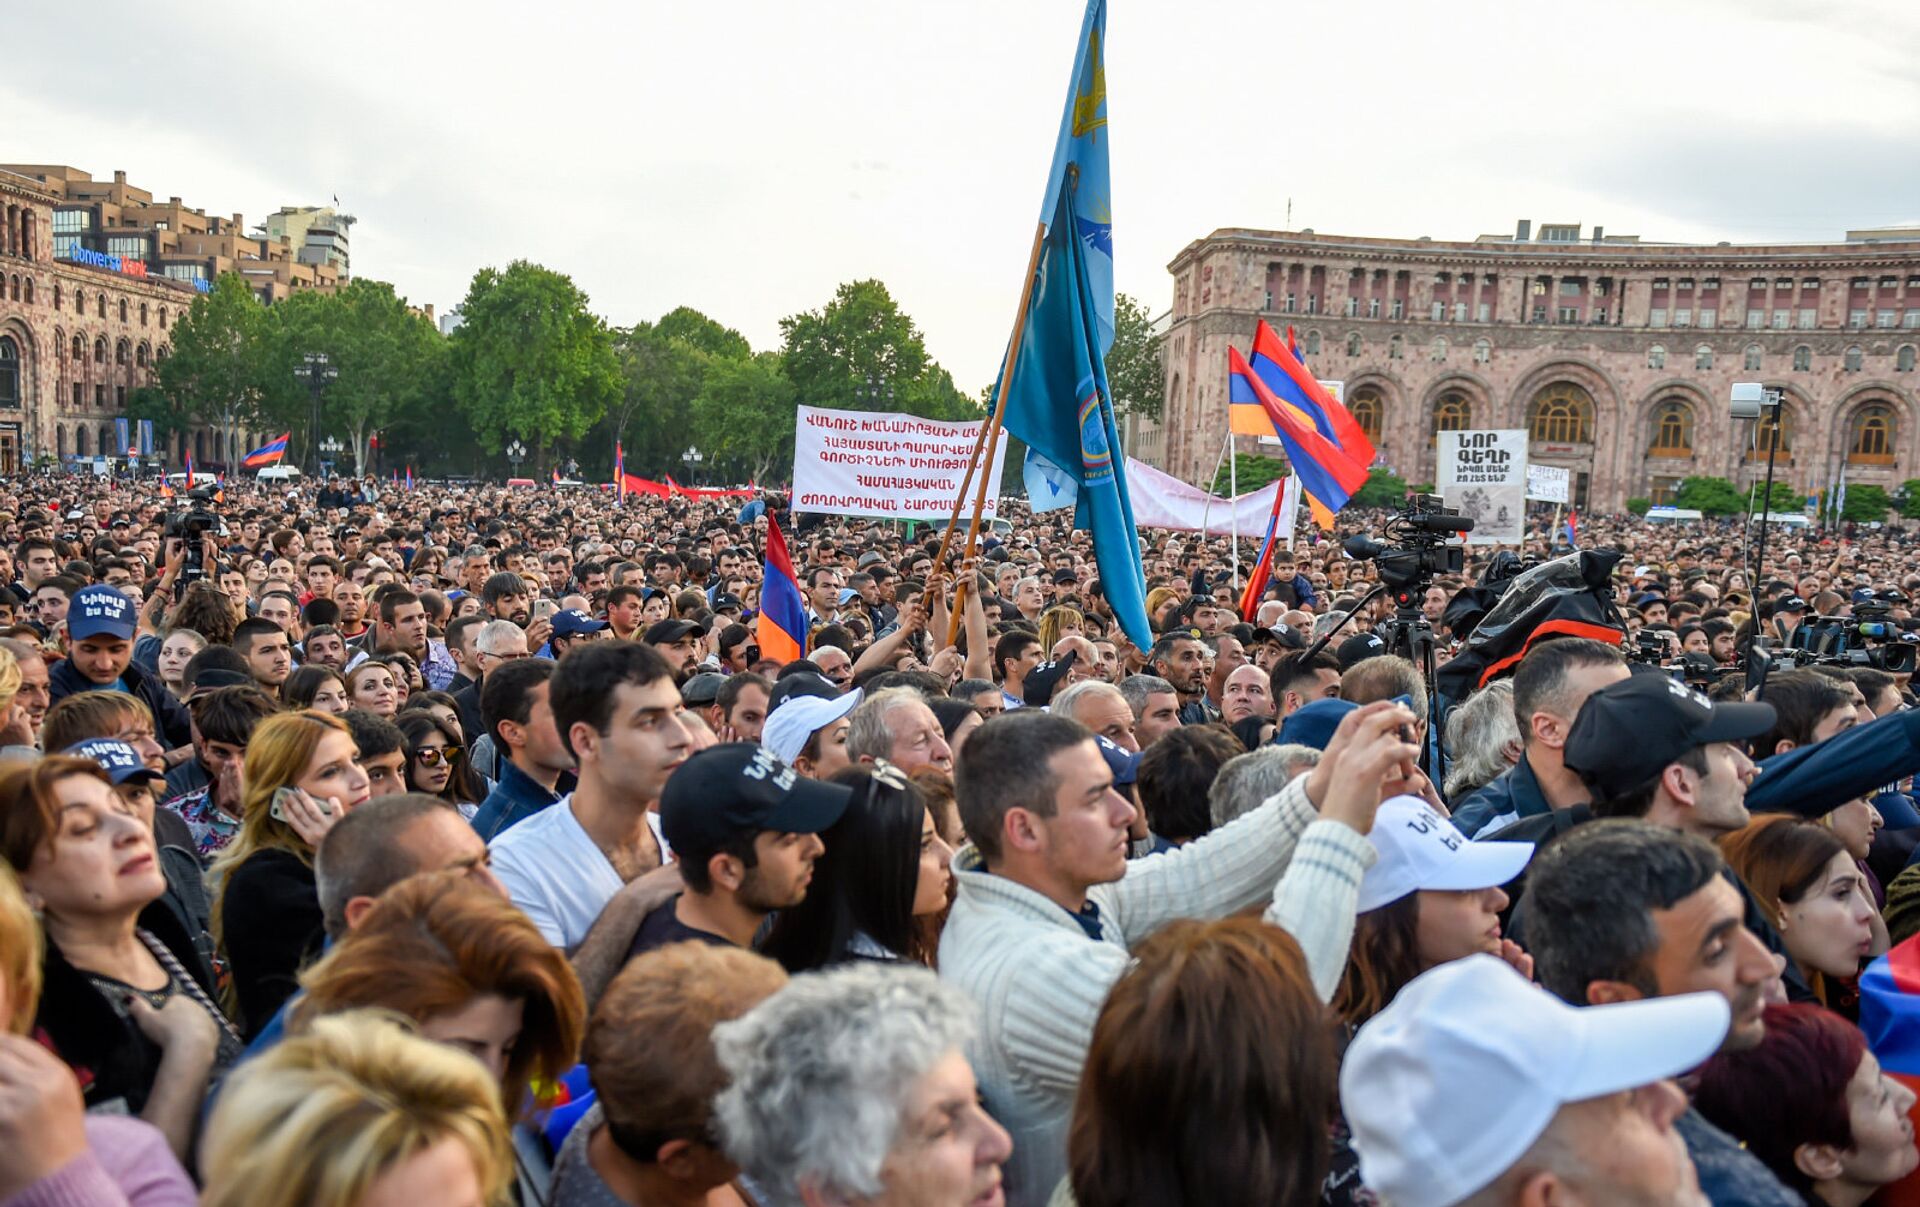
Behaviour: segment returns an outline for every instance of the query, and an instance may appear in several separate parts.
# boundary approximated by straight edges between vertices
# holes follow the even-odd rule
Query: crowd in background
[[[0,485],[0,1200],[0,1204],[809,1204],[1699,1204],[1857,1204],[1920,1195],[1901,1004],[1862,972],[1920,957],[1920,814],[1907,790],[1920,761],[1908,642],[1920,569],[1903,530],[1773,530],[1759,568],[1742,527],[1584,516],[1575,552],[1544,513],[1521,549],[1468,548],[1462,568],[1390,590],[1339,538],[1382,529],[1387,514],[1354,511],[1274,552],[1267,583],[1241,608],[1255,549],[1189,533],[1141,532],[1152,640],[1130,642],[1110,609],[1087,534],[1011,503],[972,551],[934,527],[786,512],[783,500],[618,499],[603,490],[327,482],[316,490],[235,482],[201,504],[102,479],[44,476]],[[783,530],[806,609],[805,657],[763,658],[756,627],[770,524]],[[1580,579],[1577,613],[1510,615],[1535,581]]]

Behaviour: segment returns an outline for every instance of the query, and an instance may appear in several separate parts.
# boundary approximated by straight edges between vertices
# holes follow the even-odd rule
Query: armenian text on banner
[[[1518,544],[1523,540],[1528,458],[1528,432],[1523,429],[1487,429],[1437,432],[1436,487],[1448,506],[1475,520],[1475,525],[1466,538],[1469,545]]]
[[[983,421],[943,422],[904,414],[864,412],[801,406],[797,408],[792,505],[794,511],[895,519],[942,520],[950,515]],[[1005,448],[1003,443],[991,463],[983,517],[997,517]]]

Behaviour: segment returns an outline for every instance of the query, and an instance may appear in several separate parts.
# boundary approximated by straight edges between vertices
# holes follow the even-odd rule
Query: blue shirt
[[[479,807],[471,823],[483,840],[490,842],[502,832],[548,808],[560,799],[559,794],[546,788],[535,781],[507,758],[500,761],[500,776],[493,789]]]

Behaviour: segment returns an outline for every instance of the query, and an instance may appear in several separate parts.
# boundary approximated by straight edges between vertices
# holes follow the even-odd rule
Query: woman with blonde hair
[[[391,722],[399,710],[399,703],[407,693],[392,665],[377,659],[367,659],[348,671],[345,678],[352,707],[362,709]]]
[[[212,917],[215,937],[227,957],[233,1001],[251,1039],[295,989],[297,968],[320,947],[323,921],[313,869],[314,850],[334,821],[369,798],[369,778],[358,762],[358,750],[344,721],[312,710],[269,717],[256,728],[247,749],[243,773],[242,820],[239,833],[208,872],[217,893]]]
[[[315,1021],[304,1035],[290,1037],[238,1070],[220,1096],[203,1149],[204,1207],[351,1207],[430,1202],[438,1207],[486,1207],[504,1200],[514,1169],[506,1120],[495,1081],[473,1058],[413,1034],[400,1021],[375,1011],[358,1011]]]
[[[1163,631],[1170,617],[1181,601],[1180,593],[1171,587],[1162,586],[1155,588],[1148,592],[1145,603],[1147,612],[1153,631],[1157,633]]]
[[[1038,634],[1044,656],[1051,657],[1056,644],[1062,637],[1070,635],[1085,635],[1085,616],[1077,609],[1063,604],[1045,610],[1039,619]]]
[[[296,1034],[323,1016],[364,1008],[386,1009],[410,1019],[427,1039],[457,1047],[478,1059],[501,1085],[507,1103],[519,1103],[532,1081],[553,1082],[574,1065],[586,1017],[583,991],[565,955],[546,941],[525,914],[493,890],[458,871],[412,877],[388,889],[354,929],[300,977],[303,994],[291,1011],[290,1032]]]
[[[31,1034],[41,992],[41,938],[36,920],[10,867],[0,861],[0,1130],[12,1143],[0,1146],[0,1196],[10,1203],[49,1204],[114,1201],[116,1191],[129,1204],[186,1207],[195,1201],[195,1188],[159,1130],[149,1123],[122,1115],[86,1114],[84,1092],[72,1069]]]

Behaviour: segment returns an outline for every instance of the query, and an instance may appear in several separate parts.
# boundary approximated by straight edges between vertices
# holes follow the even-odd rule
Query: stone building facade
[[[1414,483],[1433,481],[1435,432],[1463,428],[1526,428],[1534,462],[1571,468],[1579,505],[1615,512],[1636,496],[1663,502],[1686,476],[1723,476],[1742,486],[1765,475],[1766,421],[1730,419],[1728,398],[1735,381],[1760,381],[1783,396],[1776,478],[1807,494],[1840,481],[1894,487],[1919,474],[1920,231],[1849,232],[1845,241],[1818,245],[1668,245],[1548,223],[1536,235],[1524,220],[1513,235],[1449,242],[1225,229],[1188,245],[1169,266],[1175,289],[1166,337],[1165,468],[1190,482],[1210,478],[1227,436],[1227,346],[1248,350],[1257,319],[1295,330],[1310,369],[1321,379],[1342,381],[1348,407],[1374,438],[1381,464]],[[1279,456],[1279,450],[1240,436],[1237,450]]]

